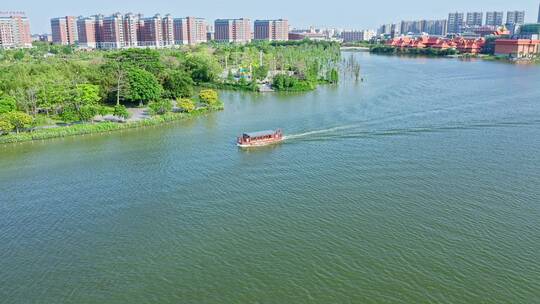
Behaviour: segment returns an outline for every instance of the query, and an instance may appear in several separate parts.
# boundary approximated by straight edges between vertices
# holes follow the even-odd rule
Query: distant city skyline
[[[47,1],[31,0],[22,0],[15,2],[9,2],[2,5],[0,11],[25,11],[30,20],[32,33],[50,33],[50,19],[62,16],[85,16],[99,13],[106,14],[117,12],[125,13],[132,12],[151,16],[157,13],[166,14],[170,13],[175,16],[195,16],[205,18],[212,23],[214,19],[227,18],[273,19],[284,18],[288,19],[291,27],[300,28],[306,28],[310,26],[321,27],[331,27],[347,29],[376,29],[382,24],[404,20],[437,19],[447,18],[449,12],[476,12],[524,10],[526,14],[525,22],[537,22],[540,1],[523,1],[511,3],[499,0],[492,1],[480,0],[475,2],[460,0],[444,3],[437,3],[425,0],[411,0],[406,3],[398,2],[391,4],[379,2],[367,3],[361,3],[351,0],[338,0],[332,1],[331,5],[322,4],[312,1],[296,1],[274,0],[271,5],[261,7],[260,2],[249,0],[241,0],[222,2],[203,0],[181,3],[171,3],[165,0],[144,1],[140,0],[124,1],[97,0],[86,2],[77,2],[65,0],[51,0]]]

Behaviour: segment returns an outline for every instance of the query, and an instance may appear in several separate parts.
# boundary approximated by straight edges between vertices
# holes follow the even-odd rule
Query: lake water
[[[306,94],[277,94],[221,93],[227,110],[190,120],[150,128],[0,147],[0,303],[540,303],[540,68],[479,61],[388,57],[357,53],[365,82],[344,79],[338,87],[327,86]],[[238,133],[282,127],[289,138],[281,145],[243,152],[233,145]]]

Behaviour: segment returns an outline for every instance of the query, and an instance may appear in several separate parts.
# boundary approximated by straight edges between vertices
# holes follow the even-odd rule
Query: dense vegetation
[[[443,56],[456,55],[458,52],[454,49],[446,49],[440,50],[442,49],[424,48],[397,48],[392,46],[380,45],[374,45],[370,47],[370,52],[377,54],[398,55],[409,55],[432,56]]]
[[[178,49],[153,50],[147,49],[132,49],[117,51],[79,51],[69,47],[62,47],[39,43],[29,50],[0,50],[0,134],[33,130],[37,126],[50,126],[70,124],[76,122],[92,122],[97,115],[112,115],[124,119],[129,117],[129,108],[146,107],[152,115],[164,115],[173,111],[188,112],[204,107],[214,109],[223,108],[216,91],[211,89],[225,88],[258,91],[260,84],[266,82],[277,90],[292,91],[312,90],[320,83],[334,83],[338,81],[337,65],[340,59],[339,45],[334,43],[301,41],[285,43],[253,43],[245,45],[214,44]]]
[[[286,42],[256,42],[244,45],[224,44],[214,44],[214,55],[223,69],[226,76],[224,80],[220,85],[226,88],[237,88],[249,90],[257,89],[256,82],[269,81],[275,90],[290,91],[301,91],[312,90],[320,83],[337,83],[338,67],[340,60],[340,44],[333,42],[318,42],[305,40],[297,42],[292,41]],[[283,85],[286,81],[288,85]]]

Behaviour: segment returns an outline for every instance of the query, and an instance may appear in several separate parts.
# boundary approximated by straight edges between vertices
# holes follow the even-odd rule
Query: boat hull
[[[280,143],[281,142],[285,139],[281,138],[280,138],[278,139],[271,140],[265,141],[259,141],[250,143],[246,143],[242,144],[238,143],[237,144],[238,147],[244,149],[251,148],[262,147]]]

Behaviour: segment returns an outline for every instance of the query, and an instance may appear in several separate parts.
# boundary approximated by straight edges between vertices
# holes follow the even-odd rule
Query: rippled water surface
[[[0,147],[0,303],[540,303],[540,68],[478,61],[384,57],[357,53],[365,80],[361,84],[345,78],[338,87],[322,87],[312,94],[268,95],[222,92],[227,110],[195,119],[152,128]],[[282,127],[289,138],[281,145],[250,151],[239,151],[234,145],[234,137],[241,132]]]

